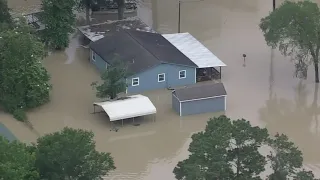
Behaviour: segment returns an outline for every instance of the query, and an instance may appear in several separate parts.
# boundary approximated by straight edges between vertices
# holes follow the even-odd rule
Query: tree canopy
[[[35,155],[34,153],[30,153],[26,145],[22,143],[20,143],[16,141],[10,142],[6,139],[4,137],[0,136],[0,179],[3,180],[38,180],[39,176],[39,175],[34,165],[35,161]]]
[[[112,64],[105,70],[101,76],[102,83],[94,82],[90,85],[94,87],[95,87],[97,92],[96,95],[99,98],[106,98],[115,99],[119,93],[127,91],[126,90],[127,85],[126,80],[126,78],[128,74],[127,72],[127,68],[126,64],[122,62],[118,56],[116,56],[112,62]]]
[[[107,173],[115,168],[113,159],[109,153],[99,152],[95,150],[95,142],[93,139],[94,134],[91,132],[83,130],[79,130],[68,128],[64,128],[61,132],[57,132],[43,136],[38,139],[34,149],[36,153],[36,166],[39,170],[41,178],[50,180],[63,179],[84,179],[97,180],[102,178],[100,177],[107,175]]]
[[[92,132],[78,129],[65,128],[61,131],[39,137],[37,143],[30,146],[16,141],[10,142],[1,136],[0,137],[0,180],[56,180],[99,180],[108,174],[108,172],[115,169],[113,158],[111,157],[110,153],[98,152],[95,148],[95,143]]]
[[[301,151],[284,135],[278,135],[271,137],[268,133],[267,129],[254,126],[244,119],[235,120],[233,121],[225,116],[221,116],[209,120],[204,132],[200,132],[192,135],[192,141],[189,147],[189,158],[178,163],[173,172],[178,180],[207,180],[212,179],[235,180],[261,180],[260,174],[265,171],[266,164],[271,164],[272,173],[267,177],[272,180],[286,179],[290,177],[300,180],[307,178],[314,180],[313,173],[301,169],[303,160]],[[263,146],[273,147],[273,151],[267,156],[261,154],[259,150]]]
[[[57,49],[62,49],[68,47],[69,43],[69,35],[74,31],[74,27],[76,22],[76,17],[74,13],[77,4],[77,0],[42,0],[42,8],[43,12],[41,14],[40,19],[46,26],[43,32],[43,38],[50,47]]]
[[[49,101],[49,94],[51,87],[49,83],[50,76],[40,61],[45,57],[45,52],[43,44],[33,34],[31,30],[24,20],[22,19],[16,23],[14,29],[10,29],[0,32],[0,92],[1,90],[0,99],[0,103],[3,108],[10,113],[13,113],[18,120],[26,120],[25,110],[37,107]]]
[[[287,55],[292,57],[296,68],[296,76],[303,78],[307,78],[307,71],[309,64],[313,63],[315,71],[315,82],[319,84],[319,66],[318,68],[319,61],[320,39],[320,11],[318,5],[310,1],[302,1],[296,2],[286,1],[277,8],[266,17],[262,18],[259,26],[263,33],[266,41],[268,45],[274,48],[278,47],[282,54]]]

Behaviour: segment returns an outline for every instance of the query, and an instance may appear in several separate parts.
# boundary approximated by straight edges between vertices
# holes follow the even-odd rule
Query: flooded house
[[[172,108],[181,116],[206,113],[227,111],[226,110],[227,103],[226,105],[227,94],[223,84],[221,83],[216,83],[212,84],[208,84],[178,89],[172,92]]]
[[[96,66],[102,72],[112,64],[111,60],[117,55],[122,60],[128,64],[128,71],[131,76],[126,79],[128,84],[127,93],[137,93],[151,90],[162,89],[169,89],[194,84],[206,77],[208,79],[221,78],[221,67],[226,66],[225,64],[206,48],[191,35],[189,33],[175,34],[162,34],[147,32],[129,30],[125,30],[103,38],[90,44],[90,62]],[[216,70],[215,67],[219,67],[220,71]]]

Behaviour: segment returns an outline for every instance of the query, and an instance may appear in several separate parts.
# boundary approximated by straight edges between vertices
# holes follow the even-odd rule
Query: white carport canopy
[[[221,67],[226,66],[226,64],[224,63],[208,49],[201,43],[189,33],[179,33],[177,34],[163,34],[162,36],[166,39],[172,44],[181,52],[197,65],[199,69],[200,68]]]
[[[110,121],[114,121],[143,116],[154,114],[156,113],[156,109],[155,107],[148,97],[141,95],[132,95],[134,96],[129,96],[126,98],[120,100],[101,102],[97,102],[93,104],[99,106],[109,115]]]

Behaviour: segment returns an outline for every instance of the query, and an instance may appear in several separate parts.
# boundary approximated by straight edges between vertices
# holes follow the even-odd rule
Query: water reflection
[[[293,101],[282,98],[280,98],[275,95],[266,101],[266,105],[260,111],[260,116],[262,120],[266,122],[266,127],[269,129],[270,133],[274,134],[278,132],[287,134],[299,147],[303,151],[306,163],[320,163],[320,158],[318,154],[320,147],[318,136],[319,136],[319,126],[318,117],[320,110],[317,103],[318,99],[318,84],[315,84],[312,103],[309,103],[308,98],[310,91],[307,90],[308,85],[301,80],[294,89],[295,93],[295,96]]]

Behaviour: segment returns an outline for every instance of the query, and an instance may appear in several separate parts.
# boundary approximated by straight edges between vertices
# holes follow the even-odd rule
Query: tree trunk
[[[86,6],[86,23],[87,25],[91,25],[90,16],[90,7],[88,6]]]
[[[240,173],[240,169],[241,163],[240,165],[239,155],[240,153],[239,148],[236,148],[237,156],[238,156],[237,159],[237,166],[236,173],[236,177],[239,178]]]
[[[315,59],[314,61],[315,75],[315,82],[318,83],[319,83],[319,64],[318,59]]]
[[[124,9],[126,8],[122,7],[119,7],[118,10],[118,20],[120,20],[124,19]]]
[[[124,19],[125,4],[125,0],[117,0],[118,8],[118,20],[120,20]]]

